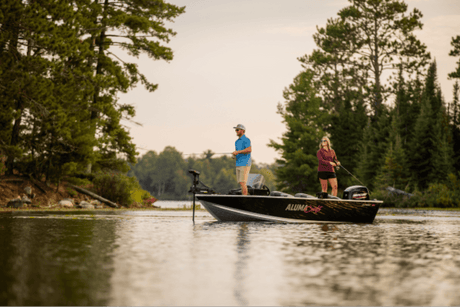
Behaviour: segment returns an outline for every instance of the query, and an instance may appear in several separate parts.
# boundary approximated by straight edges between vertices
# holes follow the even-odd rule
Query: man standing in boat
[[[236,157],[236,175],[238,183],[241,185],[243,195],[247,195],[247,185],[248,175],[250,170],[251,164],[251,143],[250,139],[245,136],[245,131],[246,129],[244,125],[239,124],[234,128],[239,139],[235,143],[235,151],[233,152],[233,156]]]

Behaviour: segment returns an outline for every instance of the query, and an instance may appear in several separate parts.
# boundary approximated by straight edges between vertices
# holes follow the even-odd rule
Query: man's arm
[[[252,151],[252,150],[251,146],[248,147],[242,150],[238,151],[234,151],[233,154],[233,155],[244,154],[251,153]]]

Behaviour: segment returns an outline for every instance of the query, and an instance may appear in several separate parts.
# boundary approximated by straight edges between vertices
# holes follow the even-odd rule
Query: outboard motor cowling
[[[367,187],[358,185],[354,186],[348,187],[348,188],[344,190],[343,197],[343,199],[366,200],[370,199],[369,195],[369,191]]]

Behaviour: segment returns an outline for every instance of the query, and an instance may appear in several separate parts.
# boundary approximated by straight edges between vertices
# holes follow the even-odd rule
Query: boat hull
[[[235,195],[196,194],[196,197],[212,216],[218,220],[223,222],[232,221],[266,221],[277,222],[316,223],[320,222],[335,223],[351,222],[356,223],[371,223],[373,222],[382,201],[372,200],[354,200],[287,197],[261,196],[249,195],[247,196]]]

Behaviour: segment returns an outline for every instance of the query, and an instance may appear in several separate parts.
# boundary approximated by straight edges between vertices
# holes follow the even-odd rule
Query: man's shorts
[[[250,170],[250,166],[237,166],[236,169],[236,173],[237,181],[238,183],[242,182],[246,183],[248,180],[248,175]]]

